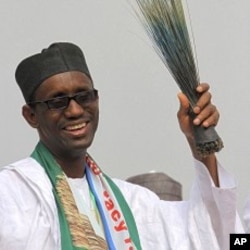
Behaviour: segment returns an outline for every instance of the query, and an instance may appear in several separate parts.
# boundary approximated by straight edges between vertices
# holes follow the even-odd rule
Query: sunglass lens
[[[52,109],[62,109],[66,107],[67,107],[69,99],[68,101],[68,97],[63,97],[61,98],[56,98],[53,100],[48,101],[49,108]]]

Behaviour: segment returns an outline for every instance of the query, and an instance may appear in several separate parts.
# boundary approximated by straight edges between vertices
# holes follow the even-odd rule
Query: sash
[[[103,250],[107,249],[112,250],[141,250],[140,240],[134,218],[131,211],[120,190],[114,182],[105,174],[101,170],[89,154],[86,155],[86,175],[90,190],[99,212],[103,226],[106,239],[101,238],[94,230],[87,215],[83,214],[79,212],[66,176],[48,149],[40,142],[39,142],[31,155],[31,157],[38,161],[45,170],[53,186],[53,193],[56,202],[58,213],[60,226],[61,240],[61,250]]]

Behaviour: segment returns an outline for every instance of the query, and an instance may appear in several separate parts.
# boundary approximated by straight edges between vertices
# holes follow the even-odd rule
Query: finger
[[[209,104],[197,115],[193,122],[194,122],[195,125],[199,125],[201,124],[205,127],[211,126],[212,125],[216,125],[218,123],[219,117],[219,113],[215,106],[211,104]]]
[[[195,114],[199,114],[203,109],[211,103],[211,99],[212,99],[211,93],[206,91],[207,92],[205,92],[201,95],[194,108],[193,109],[193,110]]]
[[[203,121],[202,126],[207,127],[205,128],[212,126],[216,126],[218,123],[220,116],[218,112],[215,113],[210,116],[210,117]]]
[[[208,104],[211,100],[211,94],[205,94],[210,92],[207,91],[211,88],[210,87],[208,83],[200,83],[196,89],[196,90],[200,96],[200,97],[196,105],[193,109],[194,113],[197,114],[201,111],[202,108]]]
[[[179,111],[178,110],[178,115],[184,115],[188,114],[189,110],[189,103],[188,99],[185,94],[181,93],[180,92],[177,96],[179,100],[180,104]]]
[[[198,93],[202,93],[208,91],[210,89],[210,85],[207,83],[201,83],[197,86],[196,90]]]

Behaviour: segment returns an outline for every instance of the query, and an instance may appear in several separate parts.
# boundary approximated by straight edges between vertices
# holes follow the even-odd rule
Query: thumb
[[[189,113],[189,105],[190,107],[188,99],[185,94],[181,93],[180,92],[177,96],[179,100],[180,104],[179,110],[178,112],[180,115],[182,115],[180,114],[185,115]]]

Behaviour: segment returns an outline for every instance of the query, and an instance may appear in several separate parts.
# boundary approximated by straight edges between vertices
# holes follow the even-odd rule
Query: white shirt
[[[121,180],[113,179],[122,192],[134,216],[143,250],[166,250],[170,249],[177,250],[229,250],[229,233],[243,233],[242,226],[238,218],[236,210],[236,187],[233,179],[223,168],[219,167],[220,188],[215,187],[205,166],[195,160],[196,178],[191,192],[189,201],[162,201],[152,192],[145,188]],[[0,250],[61,250],[60,232],[56,206],[52,191],[52,187],[50,182],[42,167],[33,158],[27,158],[8,166],[2,168],[0,172]]]

